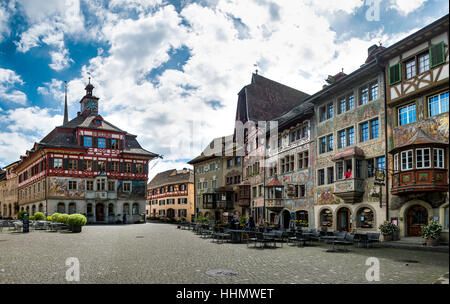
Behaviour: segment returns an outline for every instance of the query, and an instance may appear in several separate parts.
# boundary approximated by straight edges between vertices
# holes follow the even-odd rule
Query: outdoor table
[[[241,243],[242,241],[242,236],[245,231],[244,230],[240,230],[232,229],[227,231],[230,233],[231,233],[231,242],[234,243]]]
[[[335,248],[335,244],[334,241],[339,237],[335,236],[325,236],[321,237],[321,239],[330,240],[332,245],[331,246],[330,248],[325,251],[327,252],[338,252],[340,251]]]
[[[273,232],[265,232],[264,231],[263,236],[264,239],[270,241],[268,242],[273,242],[275,245],[276,248],[276,234]],[[264,243],[264,246],[266,246],[266,243]]]

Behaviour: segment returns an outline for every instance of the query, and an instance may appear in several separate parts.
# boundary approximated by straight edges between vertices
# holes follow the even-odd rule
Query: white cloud
[[[26,151],[32,148],[35,142],[38,142],[56,126],[62,124],[62,115],[52,115],[50,110],[37,107],[24,107],[0,112],[0,125],[7,126],[0,131],[0,161],[5,165],[18,160]]]
[[[392,8],[396,10],[401,14],[405,16],[418,9],[423,6],[423,4],[428,1],[426,0],[390,0],[390,8]]]
[[[44,96],[49,96],[53,99],[59,101],[63,100],[64,96],[64,94],[63,81],[55,79],[52,79],[51,82],[44,83],[44,86],[37,89],[38,93]]]
[[[54,70],[59,71],[69,67],[73,60],[69,58],[69,53],[65,46],[64,40],[67,35],[77,40],[77,37],[83,37],[82,39],[89,37],[84,28],[84,18],[81,12],[79,0],[50,0],[42,2],[31,0],[17,0],[20,6],[31,25],[27,30],[20,35],[20,40],[15,42],[19,51],[24,53],[29,51],[32,47],[37,47],[43,44],[50,46],[50,51],[51,63],[48,65]]]
[[[1,43],[4,38],[4,37],[10,33],[10,29],[8,24],[9,18],[9,14],[6,9],[6,7],[1,4],[0,5],[0,41]]]
[[[15,85],[22,85],[23,83],[22,79],[19,74],[18,76],[14,71],[7,69],[0,68],[0,101],[4,101],[8,103],[19,104],[24,105],[27,101],[27,97],[25,93],[19,90],[15,89]]]
[[[305,2],[316,10],[318,11],[322,11],[335,12],[341,10],[349,14],[353,13],[356,9],[362,6],[363,6],[365,1],[361,0],[347,0],[343,1],[329,0],[322,0],[318,1],[314,0],[309,0]]]

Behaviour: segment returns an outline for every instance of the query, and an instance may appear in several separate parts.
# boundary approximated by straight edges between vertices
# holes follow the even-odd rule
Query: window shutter
[[[136,173],[136,165],[134,162],[132,165],[132,173]]]
[[[144,172],[143,173],[147,175],[148,173],[148,165],[147,162],[144,166]]]
[[[399,63],[390,67],[389,68],[389,85],[392,85],[401,81],[401,63]]]
[[[106,140],[106,144],[108,149],[111,149],[111,139],[109,138],[107,139]]]
[[[445,45],[443,41],[439,43],[434,45],[433,45],[429,48],[430,60],[430,67],[432,68],[445,62]]]
[[[120,164],[120,172],[122,173],[126,171],[125,164],[126,163],[122,162]]]
[[[106,166],[106,170],[107,172],[111,172],[111,166],[112,166],[111,162],[107,162]]]
[[[78,170],[81,170],[79,171],[83,170],[83,166],[85,166],[83,164],[84,160],[80,159],[78,159]]]
[[[93,171],[98,171],[98,161],[93,161]]]
[[[98,148],[98,137],[93,137],[92,145],[93,146],[91,147]]]
[[[63,158],[63,169],[67,170],[69,167],[69,159],[65,158],[64,160]]]
[[[53,158],[49,158],[49,169],[53,169],[54,167],[54,159]]]
[[[79,139],[80,137],[80,143],[79,144],[80,146],[84,146],[84,136],[80,136]]]

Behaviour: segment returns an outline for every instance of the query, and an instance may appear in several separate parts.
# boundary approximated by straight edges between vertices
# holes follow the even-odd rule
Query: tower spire
[[[64,115],[64,120],[63,125],[67,124],[68,122],[68,113],[67,96],[67,81],[65,81],[65,98]]]

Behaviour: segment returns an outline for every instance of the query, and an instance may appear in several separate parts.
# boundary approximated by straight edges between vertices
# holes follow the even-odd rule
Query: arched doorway
[[[167,217],[170,218],[175,218],[175,210],[171,208],[170,208],[168,209],[167,210]]]
[[[337,230],[340,231],[345,231],[350,232],[351,228],[350,217],[351,213],[349,209],[345,207],[343,207],[339,209],[337,213]]]
[[[300,226],[304,227],[308,227],[309,225],[309,216],[308,211],[304,210],[298,210],[300,211],[296,211],[295,214],[296,220],[299,221],[300,225]]]
[[[282,214],[283,222],[283,228],[287,229],[289,228],[289,224],[291,219],[291,215],[289,211],[288,210],[284,210]]]
[[[420,205],[414,205],[408,210],[407,215],[407,235],[410,236],[419,236],[421,231],[422,227],[428,224],[428,212],[426,208]]]
[[[103,203],[97,203],[96,206],[96,221],[99,222],[104,221],[104,207]]]

